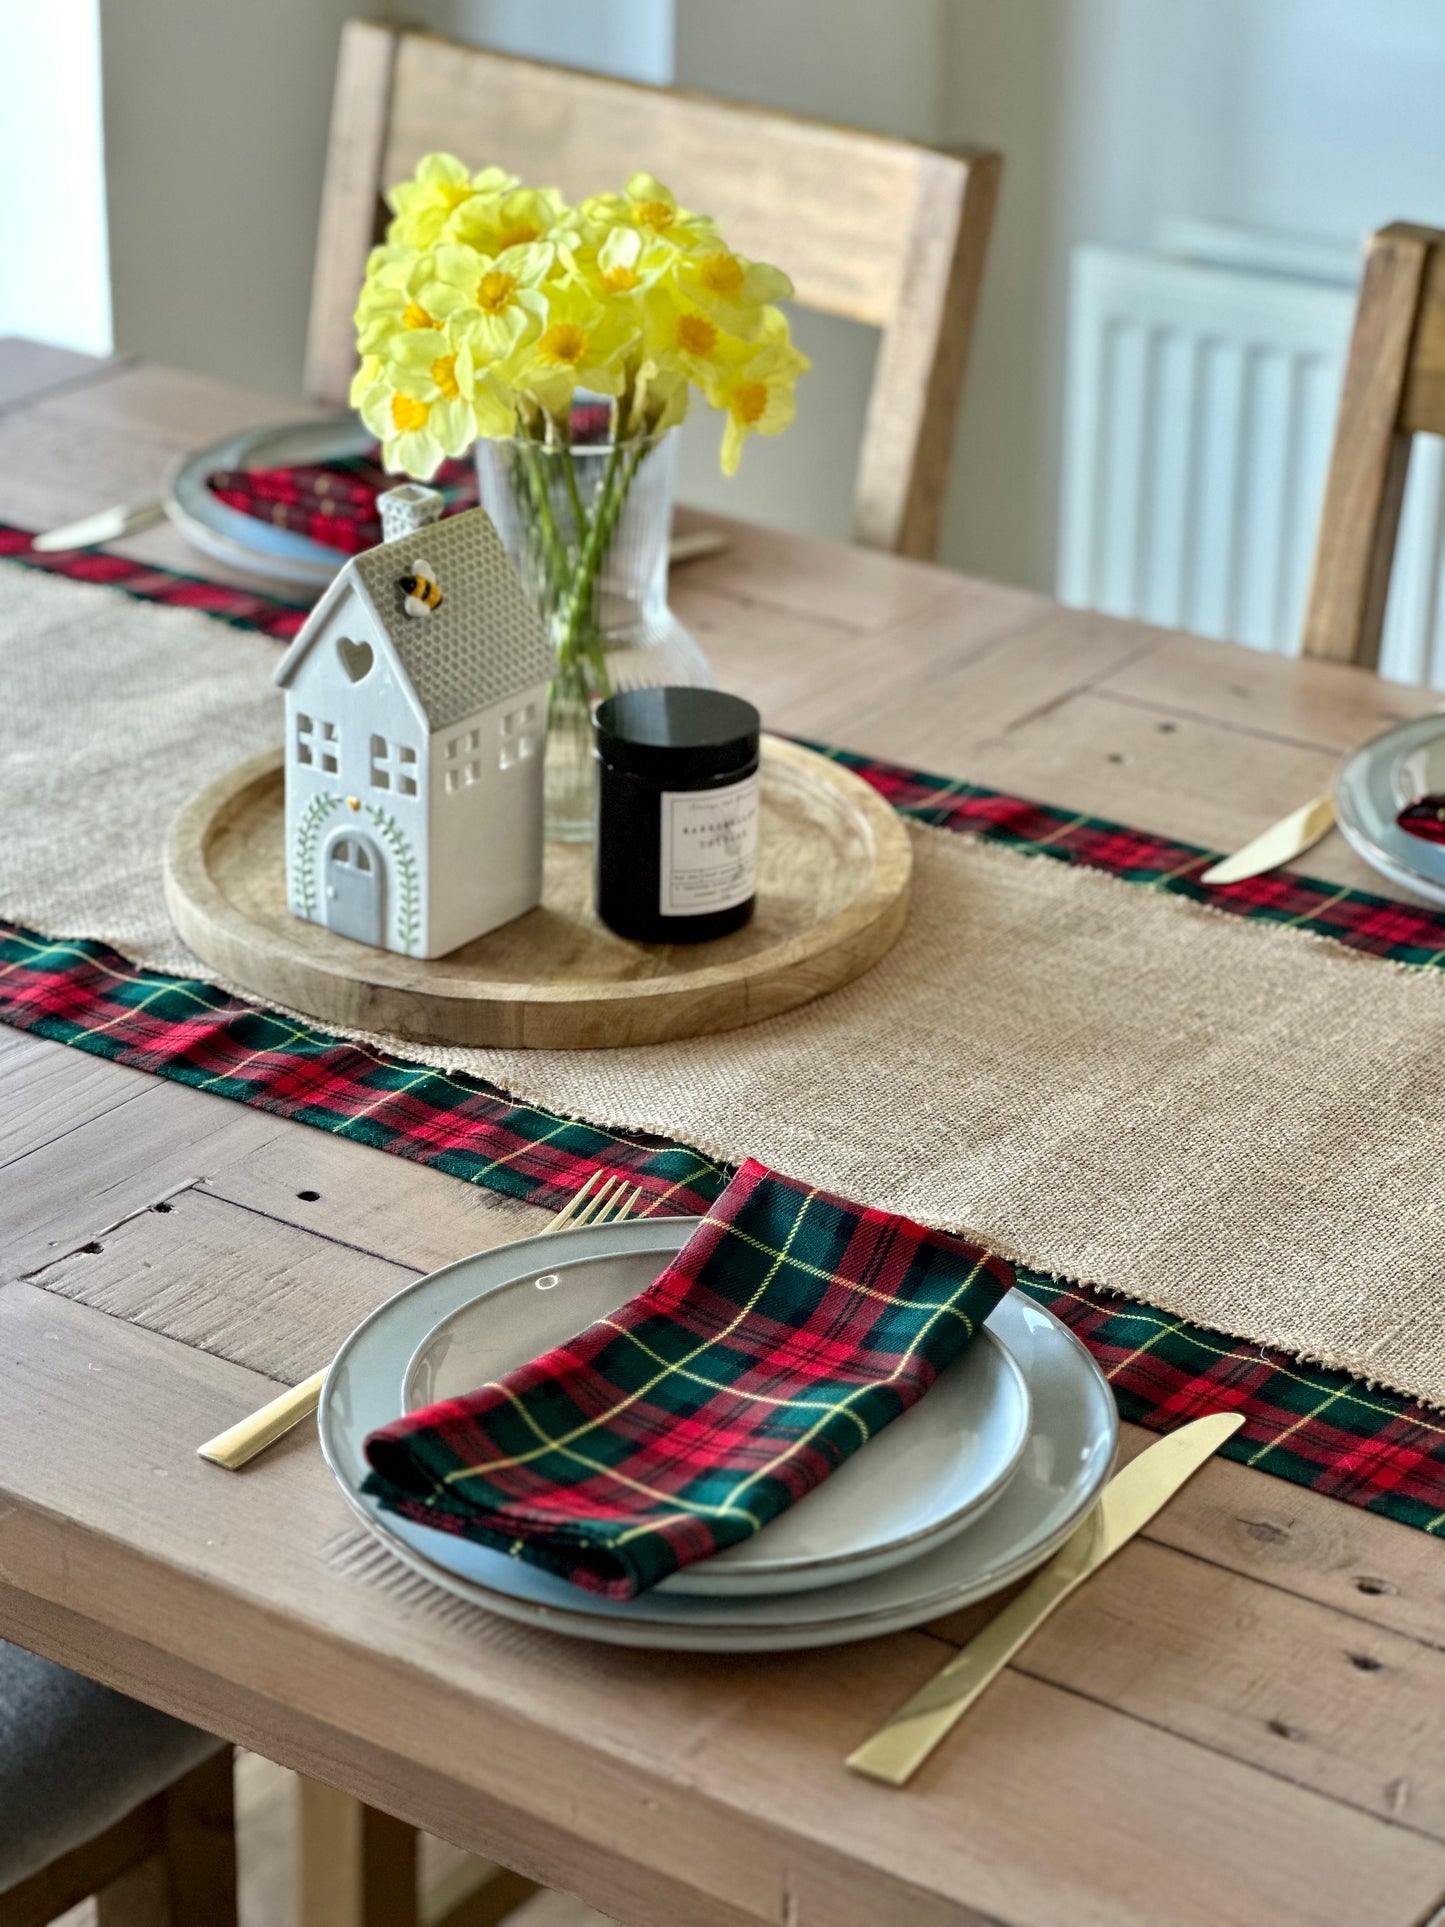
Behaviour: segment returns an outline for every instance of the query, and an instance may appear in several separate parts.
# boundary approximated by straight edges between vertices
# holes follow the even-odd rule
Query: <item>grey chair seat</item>
[[[211,1735],[0,1640],[0,1893],[100,1834],[219,1749],[223,1743]]]

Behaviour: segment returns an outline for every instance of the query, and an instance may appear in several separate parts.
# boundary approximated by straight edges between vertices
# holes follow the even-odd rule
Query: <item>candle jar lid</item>
[[[664,782],[697,782],[737,772],[757,760],[761,717],[755,707],[740,697],[714,690],[682,686],[642,688],[620,692],[600,702],[595,714],[597,753],[610,766]]]

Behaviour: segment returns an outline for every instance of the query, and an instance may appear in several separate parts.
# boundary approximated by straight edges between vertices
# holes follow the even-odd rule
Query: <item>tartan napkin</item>
[[[367,455],[319,465],[214,472],[206,478],[208,487],[225,505],[349,555],[358,554],[382,541],[376,496],[397,482],[381,468],[378,449]],[[461,459],[444,462],[431,483],[446,497],[445,515],[476,505],[478,494],[476,470],[472,463]]]
[[[379,446],[364,455],[320,465],[216,471],[207,477],[208,489],[229,507],[351,556],[381,542],[381,523],[375,505],[378,494],[395,485],[398,478],[381,468]],[[479,495],[477,472],[473,461],[464,458],[444,461],[429,483],[445,496],[444,516],[475,506]],[[610,432],[610,405],[581,398],[573,403],[570,426],[572,445],[580,447],[604,442]]]
[[[518,1556],[608,1598],[632,1598],[673,1571],[752,1535],[819,1483],[872,1436],[915,1403],[969,1342],[1013,1281],[1012,1266],[955,1236],[794,1183],[749,1160],[663,1275],[628,1304],[543,1356],[464,1397],[435,1404],[377,1431],[366,1441],[371,1473],[364,1488],[390,1510]]]

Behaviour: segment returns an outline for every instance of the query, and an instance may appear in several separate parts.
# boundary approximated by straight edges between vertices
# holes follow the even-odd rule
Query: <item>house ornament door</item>
[[[324,924],[337,933],[377,947],[383,943],[385,928],[386,876],[382,853],[370,836],[349,828],[335,834],[326,847],[323,864]]]

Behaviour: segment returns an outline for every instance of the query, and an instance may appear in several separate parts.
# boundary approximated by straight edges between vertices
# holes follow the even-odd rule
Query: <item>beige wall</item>
[[[359,9],[355,0],[100,0],[114,336],[119,349],[292,396],[298,392],[331,87],[341,23]]]

